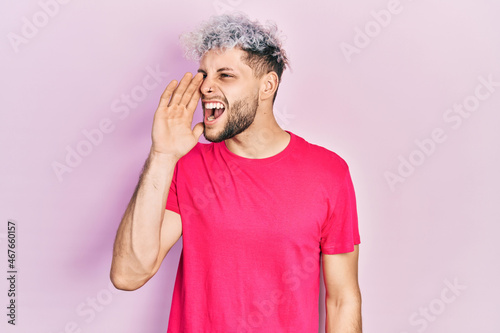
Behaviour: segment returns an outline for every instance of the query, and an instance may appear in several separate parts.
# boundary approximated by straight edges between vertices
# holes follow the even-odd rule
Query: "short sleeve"
[[[177,213],[180,214],[180,212],[177,194],[177,181],[178,165],[176,165],[172,179],[167,199],[166,208],[167,209]]]
[[[327,219],[321,229],[321,240],[320,244],[322,253],[327,254],[334,254],[351,252],[354,250],[354,246],[360,243],[356,202],[354,188],[348,168],[339,185],[335,186],[333,195],[330,199],[329,211]]]

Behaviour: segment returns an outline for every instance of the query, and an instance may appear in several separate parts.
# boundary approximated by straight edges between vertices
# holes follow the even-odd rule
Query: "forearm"
[[[335,300],[327,300],[326,305],[326,333],[362,333],[361,304],[361,296],[358,294],[346,300],[341,301]]]
[[[161,225],[165,211],[165,207],[176,162],[176,159],[163,154],[151,152],[146,162],[138,184],[123,217],[117,232],[113,253],[113,259],[110,278],[123,286],[136,284],[140,285],[149,278],[157,260],[160,247],[160,237]]]

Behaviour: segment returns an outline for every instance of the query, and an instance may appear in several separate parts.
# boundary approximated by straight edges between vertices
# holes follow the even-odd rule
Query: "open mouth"
[[[205,120],[209,122],[213,122],[223,114],[225,110],[225,107],[223,103],[216,101],[214,102],[205,102],[204,104],[205,116]]]

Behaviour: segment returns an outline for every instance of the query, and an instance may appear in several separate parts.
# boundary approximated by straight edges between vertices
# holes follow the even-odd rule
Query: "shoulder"
[[[178,161],[178,164],[189,165],[194,163],[198,164],[201,160],[205,160],[213,155],[214,149],[214,143],[201,143],[199,142],[185,155]]]
[[[296,153],[298,158],[302,157],[304,162],[305,162],[314,170],[318,169],[336,173],[337,174],[345,174],[348,170],[348,164],[343,158],[333,151],[324,147],[308,142],[303,138],[294,134],[291,134],[296,136],[297,148]]]

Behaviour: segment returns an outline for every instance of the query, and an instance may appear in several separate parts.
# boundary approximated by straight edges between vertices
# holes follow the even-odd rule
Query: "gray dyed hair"
[[[226,50],[239,47],[248,54],[242,59],[247,65],[253,69],[254,75],[258,78],[272,71],[276,73],[280,81],[283,72],[289,64],[286,54],[282,47],[282,43],[279,36],[276,24],[271,22],[267,22],[263,25],[256,21],[251,21],[247,16],[242,13],[213,16],[207,21],[203,23],[199,26],[198,30],[181,35],[181,41],[185,49],[185,56],[189,59],[199,61],[207,51],[214,49]]]

